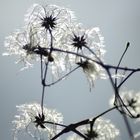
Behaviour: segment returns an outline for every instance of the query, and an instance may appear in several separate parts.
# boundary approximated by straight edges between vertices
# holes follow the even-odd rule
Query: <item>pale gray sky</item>
[[[47,0],[26,0],[22,1],[16,0],[12,1],[6,0],[0,0],[0,19],[1,17],[0,26],[0,54],[5,51],[4,46],[4,38],[17,29],[20,28],[24,25],[23,20],[27,9],[34,3],[39,3],[46,4],[50,3],[69,8],[74,11],[77,18],[79,22],[83,23],[85,27],[89,28],[92,27],[99,26],[103,35],[105,38],[105,43],[107,52],[105,56],[105,62],[111,64],[117,64],[119,58],[121,54],[125,47],[126,42],[129,41],[131,45],[123,61],[124,66],[139,67],[140,65],[140,46],[140,1],[138,0],[85,0]],[[51,108],[55,108],[59,111],[63,113],[64,117],[64,122],[66,124],[94,116],[108,108],[108,100],[112,94],[112,89],[108,81],[103,81],[99,80],[95,83],[95,87],[90,94],[86,79],[79,69],[78,71],[72,74],[67,80],[60,83],[49,89],[46,94],[45,101],[46,105]],[[16,105],[36,101],[40,102],[41,95],[40,74],[40,70],[37,65],[32,69],[27,70],[20,73],[19,72],[20,65],[14,65],[15,57],[4,57],[0,55],[0,125],[0,140],[12,140],[12,136],[11,131],[12,127],[11,123],[16,113]],[[123,124],[124,124],[121,117],[118,112],[113,112],[105,116],[106,118],[110,118],[123,133],[122,134],[121,139],[127,139],[127,133]],[[140,90],[139,85],[140,74],[137,74],[126,83],[125,88],[132,89],[136,90],[136,91]],[[24,140],[24,137],[21,137],[20,140]]]

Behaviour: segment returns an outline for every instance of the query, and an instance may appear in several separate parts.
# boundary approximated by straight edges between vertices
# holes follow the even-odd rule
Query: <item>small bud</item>
[[[130,42],[127,42],[126,48],[127,46],[127,49],[130,45]]]
[[[48,61],[51,62],[55,61],[54,60],[54,59],[50,54],[48,57]]]

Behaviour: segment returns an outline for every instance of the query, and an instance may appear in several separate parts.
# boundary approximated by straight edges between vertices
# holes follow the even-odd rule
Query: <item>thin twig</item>
[[[129,42],[128,42],[124,51],[118,63],[117,67],[115,71],[115,75],[119,74],[118,73],[118,69],[121,63],[123,58],[127,51],[130,44]],[[115,85],[117,88],[117,77],[115,77]]]
[[[104,68],[111,69],[115,69],[116,71],[116,68],[119,70],[131,71],[140,72],[140,68],[134,68],[120,67],[117,68],[117,66],[105,64],[103,63],[101,63],[98,61],[84,55],[70,51],[64,50],[57,48],[53,48],[53,51],[56,51],[65,53],[80,56],[78,57],[84,58],[88,60],[90,60],[98,64]],[[50,50],[50,48],[46,48],[49,50]]]
[[[130,79],[130,75],[131,77],[134,73],[139,72],[139,70],[137,71],[138,70],[134,70],[123,80],[122,81],[118,86],[117,88],[119,89],[128,79],[129,77]]]
[[[57,80],[56,81],[49,84],[44,85],[47,86],[51,86],[59,82],[68,76],[79,68],[81,66],[78,66],[63,76],[61,77]]]

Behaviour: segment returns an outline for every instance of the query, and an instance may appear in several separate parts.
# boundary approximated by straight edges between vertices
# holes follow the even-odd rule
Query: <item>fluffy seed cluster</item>
[[[26,25],[21,29],[16,31],[9,36],[5,40],[5,46],[7,50],[3,55],[16,55],[18,58],[17,63],[22,62],[24,65],[23,69],[33,66],[34,62],[39,61],[41,56],[44,63],[49,63],[49,68],[52,74],[53,78],[59,79],[63,75],[68,72],[79,63],[82,61],[88,62],[87,67],[82,67],[91,85],[93,85],[95,79],[104,73],[101,68],[97,63],[89,62],[89,60],[99,61],[102,60],[105,52],[104,47],[104,37],[102,36],[98,27],[95,27],[90,29],[86,29],[79,23],[78,23],[74,14],[72,11],[66,8],[53,5],[45,5],[45,6],[38,4],[34,4],[28,10],[24,20]]]
[[[80,132],[86,136],[91,140],[115,140],[118,135],[119,135],[119,130],[108,120],[106,120],[102,118],[98,118],[93,125],[92,129],[90,126],[91,125],[88,125],[80,126],[78,129]],[[78,135],[74,134],[70,135],[72,136],[69,136],[67,140],[83,140],[83,138]]]
[[[15,120],[12,122],[14,126],[14,139],[17,140],[19,132],[24,132],[28,133],[31,137],[41,139],[50,139],[58,133],[61,129],[60,127],[54,124],[53,123],[58,123],[62,124],[63,122],[63,118],[62,114],[53,109],[49,109],[45,107],[44,106],[43,114],[41,113],[41,109],[40,104],[36,103],[33,103],[29,104],[24,104],[17,106],[17,109],[18,113],[15,117]],[[47,123],[47,121],[52,123],[52,124]]]
[[[129,113],[126,109],[126,108],[123,108],[127,111],[125,113],[130,114],[131,113],[133,115],[133,116],[137,116],[138,118],[139,119],[138,115],[139,117],[140,115],[140,92],[135,93],[134,91],[130,90],[131,91],[126,91],[120,92],[120,96],[122,100],[129,111],[131,112]],[[114,103],[115,96],[114,96],[110,99],[109,103],[111,107],[113,107],[113,103]]]

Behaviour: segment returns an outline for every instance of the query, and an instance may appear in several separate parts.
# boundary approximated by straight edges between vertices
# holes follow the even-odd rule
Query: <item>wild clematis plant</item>
[[[128,117],[135,118],[138,122],[140,119],[140,99],[139,92],[135,93],[131,91],[121,92],[120,89],[127,80],[136,72],[140,72],[140,68],[132,68],[122,67],[121,63],[126,52],[131,43],[128,42],[124,51],[116,66],[110,65],[105,63],[104,60],[105,49],[104,40],[99,27],[95,27],[88,29],[84,27],[81,23],[77,22],[76,18],[73,12],[66,8],[53,5],[45,5],[35,4],[30,7],[25,16],[25,26],[21,29],[16,31],[5,39],[6,52],[2,55],[15,55],[19,58],[16,62],[24,64],[22,69],[28,68],[33,66],[35,62],[40,63],[41,83],[42,88],[41,95],[41,102],[36,104],[36,102],[17,106],[18,114],[13,122],[14,128],[14,140],[18,139],[19,132],[25,132],[35,139],[40,140],[45,139],[54,140],[61,137],[65,133],[73,132],[74,134],[68,137],[68,140],[113,140],[118,139],[119,131],[110,121],[102,119],[102,116],[113,110],[118,110],[123,118],[130,138],[130,140],[134,140],[139,137],[139,133],[134,134],[127,118]],[[94,117],[67,125],[63,124],[63,116],[55,110],[46,108],[44,104],[45,89],[56,84],[62,80],[68,77],[79,68],[81,68],[89,82],[90,92],[97,78],[106,79],[110,82],[113,89],[113,97],[110,102],[111,107]],[[50,72],[52,77],[52,81],[49,81],[50,77]]]

